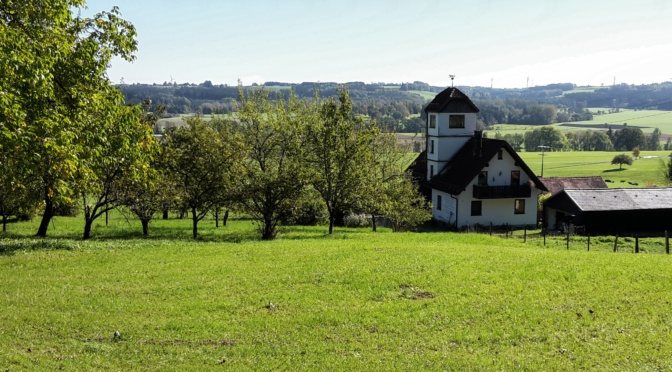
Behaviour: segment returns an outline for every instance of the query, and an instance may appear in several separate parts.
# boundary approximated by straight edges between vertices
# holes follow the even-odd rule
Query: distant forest
[[[591,120],[593,115],[586,108],[601,108],[606,111],[624,109],[647,109],[672,110],[672,82],[648,85],[630,85],[624,84],[606,87],[578,87],[572,83],[555,84],[519,89],[502,89],[482,87],[459,87],[479,108],[479,127],[484,128],[503,123],[541,125],[564,122]],[[412,83],[395,84],[351,82],[345,84],[304,82],[300,84],[268,82],[262,86],[269,90],[272,99],[281,99],[291,88],[299,97],[309,99],[315,96],[318,89],[320,97],[333,97],[340,86],[347,86],[354,105],[353,112],[376,120],[381,127],[399,132],[420,132],[424,126],[423,109],[434,94],[446,88],[417,81]],[[208,81],[199,84],[179,83],[117,85],[129,103],[137,103],[150,99],[154,105],[165,105],[167,115],[198,113],[203,114],[224,114],[235,112],[238,91],[236,86],[215,85]],[[244,89],[261,89],[259,85],[254,84]]]

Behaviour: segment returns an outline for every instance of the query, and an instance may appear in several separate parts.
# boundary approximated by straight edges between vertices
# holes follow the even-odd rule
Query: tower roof
[[[425,109],[425,112],[437,112],[460,113],[477,113],[480,111],[473,102],[462,92],[458,88],[450,87],[437,94],[433,100],[429,103]]]

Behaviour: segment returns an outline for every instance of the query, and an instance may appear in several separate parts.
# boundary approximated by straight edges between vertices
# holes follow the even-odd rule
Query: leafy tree
[[[85,222],[83,240],[90,237],[92,224],[98,217],[122,204],[126,187],[135,182],[141,182],[147,175],[150,164],[158,146],[152,135],[152,124],[141,120],[142,112],[138,106],[124,106],[118,91],[112,90],[108,101],[100,101],[96,115],[87,121],[87,130],[83,133],[86,146],[82,151],[80,159],[87,166],[78,172],[78,178],[82,187],[81,196],[83,201]]]
[[[234,198],[240,190],[235,189],[239,185],[238,180],[242,171],[241,166],[245,154],[239,137],[230,126],[218,125],[216,118],[210,123],[204,122],[200,116],[187,119],[188,126],[169,130],[163,137],[163,156],[169,176],[175,182],[176,188],[184,207],[190,210],[192,218],[193,239],[198,239],[198,224],[214,207],[222,205],[226,200]],[[221,130],[216,130],[215,125]]]
[[[524,136],[524,141],[525,151],[531,152],[535,151],[539,151],[539,146],[549,146],[552,151],[560,151],[566,148],[567,144],[567,140],[564,134],[556,128],[549,126],[544,126],[544,127],[535,129],[531,131],[526,132]]]
[[[418,191],[418,187],[411,179],[410,174],[405,174],[388,181],[386,185],[384,194],[388,200],[383,206],[383,215],[391,221],[393,230],[395,232],[408,230],[410,228],[431,219],[431,206]]]
[[[634,147],[632,150],[632,154],[635,159],[639,158],[640,154],[640,148],[638,147]]]
[[[352,102],[346,90],[342,89],[338,91],[338,103],[332,98],[325,102],[319,102],[320,106],[316,116],[308,125],[306,146],[307,152],[307,160],[312,172],[312,185],[322,198],[326,206],[329,216],[329,234],[333,234],[333,227],[337,214],[347,210],[357,202],[356,198],[360,193],[360,189],[369,175],[367,171],[370,154],[370,145],[377,135],[378,131],[374,123],[367,127],[362,118],[352,114]]]
[[[0,3],[0,64],[3,68],[0,74],[0,141],[0,148],[21,148],[25,156],[16,165],[19,173],[38,179],[45,208],[37,235],[46,236],[48,226],[58,203],[70,203],[76,194],[76,175],[88,172],[84,163],[80,161],[81,150],[87,146],[82,139],[91,137],[83,134],[87,129],[84,123],[98,106],[96,102],[111,88],[105,71],[113,56],[117,56],[130,61],[136,48],[135,30],[131,24],[120,18],[117,7],[108,12],[102,12],[89,19],[73,15],[86,3],[82,0],[37,0],[28,2],[7,0]]]
[[[245,170],[242,180],[241,199],[244,211],[249,213],[259,224],[263,240],[273,240],[277,234],[277,227],[284,215],[295,208],[308,179],[308,171],[303,163],[304,157],[304,131],[306,127],[308,107],[291,92],[287,101],[280,100],[273,104],[269,101],[268,92],[263,89],[251,91],[246,98],[241,86],[240,91],[240,106],[238,110],[237,128],[246,147],[248,156],[243,162]]]
[[[655,128],[649,136],[647,136],[647,145],[646,149],[655,151],[660,149],[660,141],[661,131],[659,128]]]
[[[629,127],[625,127],[615,133],[614,149],[618,151],[626,151],[631,150],[636,147],[645,148],[646,146],[646,139],[641,129],[637,128]]]
[[[614,157],[611,162],[612,165],[619,164],[619,169],[622,169],[622,165],[624,164],[628,165],[632,165],[633,161],[632,157],[626,154],[621,154],[614,156]]]

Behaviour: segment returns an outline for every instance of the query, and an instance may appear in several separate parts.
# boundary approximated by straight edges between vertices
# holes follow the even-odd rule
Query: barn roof
[[[539,179],[506,141],[502,140],[472,137],[451,159],[441,171],[430,180],[430,184],[432,188],[455,195],[460,194],[468,185],[496,155],[500,149],[504,149],[514,158],[516,165],[520,166],[537,188],[546,191],[546,188]]]
[[[551,206],[554,204],[554,200],[559,200],[567,196],[582,212],[601,211],[615,211],[638,210],[665,209],[672,209],[672,188],[634,188],[630,189],[566,189],[548,199],[545,203]]]
[[[554,195],[564,189],[605,189],[609,187],[600,176],[591,176],[587,177],[554,177],[540,178],[541,181],[551,194]]]
[[[477,113],[480,111],[472,101],[466,95],[456,88],[452,87],[444,90],[435,96],[435,98],[429,103],[425,109],[425,112],[473,113]]]

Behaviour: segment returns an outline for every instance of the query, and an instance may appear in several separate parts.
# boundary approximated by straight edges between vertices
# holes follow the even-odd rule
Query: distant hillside
[[[570,83],[555,84],[519,89],[505,89],[462,86],[458,87],[473,100],[480,109],[479,120],[481,126],[488,127],[497,124],[522,124],[541,125],[562,122],[584,121],[592,119],[592,115],[586,108],[597,107],[608,109],[647,109],[672,110],[672,82],[636,86],[624,84],[608,87],[579,87]],[[402,132],[420,132],[423,126],[423,106],[446,87],[432,86],[423,82],[416,81],[411,83],[376,83],[350,82],[343,84],[331,82],[307,82],[296,84],[277,82],[266,82],[263,88],[270,90],[272,99],[284,97],[291,88],[300,98],[312,99],[318,90],[321,97],[330,97],[335,95],[338,88],[344,86],[348,88],[356,113],[377,120],[383,127]],[[199,84],[135,84],[118,86],[129,103],[138,103],[150,98],[154,104],[165,105],[167,113],[174,115],[194,113],[205,114],[223,114],[235,112],[238,88],[234,86],[214,85],[209,81]],[[258,89],[263,87],[254,84],[243,89]]]

